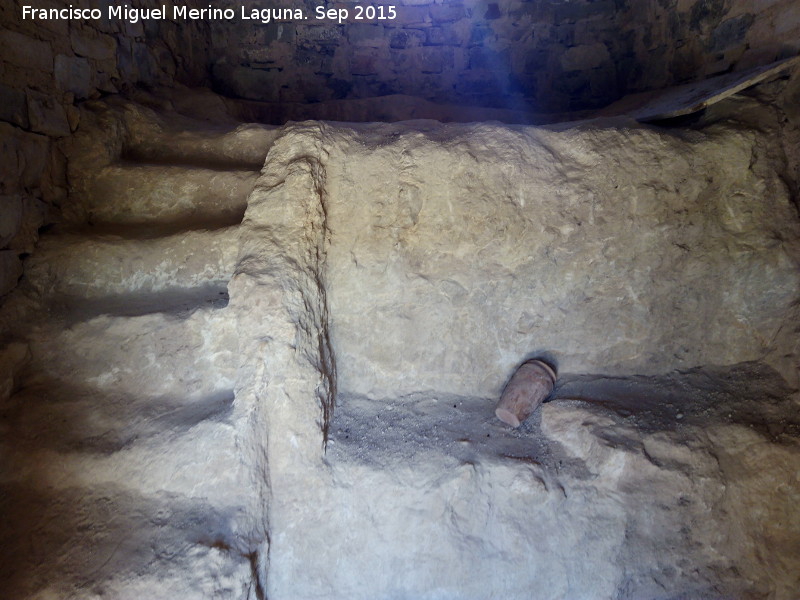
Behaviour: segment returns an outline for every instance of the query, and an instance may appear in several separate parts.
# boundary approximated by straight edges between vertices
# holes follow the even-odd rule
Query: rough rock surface
[[[276,141],[251,201],[278,211],[263,234],[292,258],[282,271],[309,276],[308,262],[324,257],[323,283],[331,328],[318,330],[322,351],[329,336],[336,362],[337,400],[325,461],[314,461],[314,437],[289,417],[266,421],[273,463],[269,524],[270,540],[266,590],[270,598],[679,598],[792,598],[797,587],[799,523],[793,506],[800,494],[797,395],[798,221],[768,134],[729,121],[697,130],[661,129],[618,121],[539,129],[482,124],[446,126],[430,122],[357,126],[305,124],[288,127]],[[492,418],[495,399],[516,363],[546,349],[564,374],[556,399],[517,434]],[[325,382],[322,354],[307,351],[308,323],[297,318],[299,386]],[[285,390],[268,392],[270,414],[290,411],[307,424],[311,398],[287,404]],[[304,207],[305,225],[284,226],[290,198]],[[302,240],[316,240],[318,250],[301,253]],[[300,288],[316,299],[316,270],[314,279]],[[320,208],[326,234],[320,236]]]
[[[421,123],[327,129],[327,214],[331,237],[328,272],[334,346],[340,365],[339,388],[381,399],[426,390],[471,395],[497,396],[513,368],[527,355],[548,350],[562,371],[614,374],[652,374],[710,364],[727,365],[763,359],[792,383],[797,383],[797,335],[792,326],[798,319],[800,224],[779,170],[771,163],[766,141],[754,131],[721,124],[699,131],[661,130],[620,121],[607,123],[588,122],[564,129]]]
[[[430,121],[361,125],[304,122],[273,129],[232,124],[205,126],[128,104],[95,104],[83,115],[70,168],[74,199],[64,224],[45,235],[20,284],[3,306],[0,507],[9,518],[0,524],[1,574],[13,598],[462,599],[468,598],[793,599],[800,588],[800,423],[797,391],[800,224],[784,179],[792,164],[777,137],[777,113],[750,100],[755,122],[734,121],[719,111],[693,128],[662,128],[608,120],[542,128],[494,124],[444,125]],[[545,351],[561,372],[553,398],[516,431],[494,419],[495,401],[516,364]],[[116,189],[123,200],[96,223],[86,220]],[[152,169],[119,161],[145,161],[150,150],[158,157]],[[211,180],[222,192],[206,194]]]
[[[559,395],[518,432],[493,419],[491,400],[441,394],[416,394],[390,406],[362,397],[342,397],[327,456],[335,491],[325,495],[324,511],[298,538],[304,540],[303,551],[324,547],[316,555],[318,578],[298,566],[287,577],[300,597],[367,598],[681,598],[794,598],[798,584],[797,546],[800,527],[793,505],[800,498],[798,421],[780,424],[787,408],[776,397],[786,398],[787,389],[769,372],[745,365],[734,371],[712,370],[633,380],[568,377]],[[756,416],[764,410],[768,426]],[[288,587],[280,597],[294,597]],[[371,573],[367,587],[362,574]]]

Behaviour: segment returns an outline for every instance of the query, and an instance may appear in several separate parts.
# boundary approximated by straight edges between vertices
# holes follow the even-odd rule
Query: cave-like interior
[[[800,586],[800,6],[794,0],[522,0],[236,1],[7,0],[0,10],[0,597],[18,600],[89,599],[384,600],[798,600]],[[555,372],[514,428],[496,418],[495,406],[522,364],[534,359]]]

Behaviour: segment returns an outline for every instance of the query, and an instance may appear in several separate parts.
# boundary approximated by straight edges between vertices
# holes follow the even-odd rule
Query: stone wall
[[[65,158],[59,150],[59,142],[77,129],[80,114],[75,104],[80,101],[122,91],[134,84],[167,84],[176,80],[189,84],[201,84],[205,77],[209,60],[206,50],[207,34],[203,23],[177,23],[170,21],[131,24],[115,20],[88,21],[23,20],[21,6],[31,2],[15,1],[0,4],[0,157],[0,297],[14,287],[22,271],[20,258],[33,251],[39,227],[58,220],[58,210],[67,193]],[[39,8],[65,8],[61,1],[33,3]],[[84,0],[75,0],[71,4],[76,7],[102,5]],[[146,0],[136,5],[161,5],[154,0]]]
[[[627,92],[649,90],[769,63],[780,58],[796,55],[800,50],[800,5],[794,0],[652,0],[637,2],[628,0],[629,7],[621,23],[623,52],[618,66],[621,88]]]
[[[460,0],[379,0],[375,6],[396,6],[397,19],[354,20],[353,1],[330,3],[329,8],[349,8],[350,18],[342,24],[314,19],[313,2],[306,2],[307,20],[256,24],[238,19],[227,26],[231,33],[219,29],[214,41],[216,59],[213,78],[218,91],[239,97],[286,104],[403,94],[438,102],[550,112],[600,107],[631,91],[654,89],[748,66],[765,63],[800,51],[800,9],[794,0]],[[290,0],[283,0],[275,6],[303,6]]]
[[[653,89],[768,62],[800,51],[800,7],[795,0],[405,0],[396,3],[396,19],[355,20],[354,1],[331,2],[326,7],[350,9],[348,22],[314,20],[314,1],[278,0],[273,6],[303,7],[309,18],[303,21],[272,21],[266,25],[254,20],[210,21],[40,21],[22,20],[20,0],[0,4],[0,297],[13,287],[21,273],[20,257],[31,252],[40,226],[57,220],[58,208],[68,191],[64,157],[56,141],[69,136],[76,128],[80,117],[75,105],[82,100],[119,92],[135,84],[209,84],[222,94],[264,102],[268,108],[277,108],[402,94],[430,102],[511,110],[516,114],[564,112],[602,106],[629,92]],[[335,118],[343,120],[380,120],[373,110],[353,116],[346,107]],[[239,11],[240,5],[264,7],[254,0],[224,0]],[[130,2],[135,7],[161,6],[160,0]],[[95,6],[94,0],[74,0],[74,7]],[[44,0],[37,7],[63,7],[63,3]],[[295,113],[290,110],[275,111],[273,121]],[[393,1],[380,0],[374,5],[387,8]],[[199,0],[190,5],[208,6]]]

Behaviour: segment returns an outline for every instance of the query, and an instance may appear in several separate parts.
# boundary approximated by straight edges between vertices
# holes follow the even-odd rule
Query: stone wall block
[[[434,46],[421,47],[419,56],[420,64],[420,70],[424,73],[438,74],[453,68],[453,52],[451,48]]]
[[[605,99],[618,95],[617,73],[615,63],[609,60],[604,63],[589,73],[589,80],[591,100],[602,106]]]
[[[298,43],[321,43],[340,44],[343,37],[343,27],[335,25],[310,25],[308,26],[299,28],[298,32]]]
[[[172,85],[177,77],[178,69],[178,65],[176,61],[176,57],[177,53],[174,54],[170,48],[175,46],[171,46],[161,39],[155,43],[151,42],[150,45],[156,82],[166,85]]]
[[[415,8],[421,8],[430,6],[434,5],[434,0],[404,0],[402,6],[397,6],[398,10],[400,9]],[[347,0],[353,2],[358,2],[361,0]]]
[[[50,43],[6,29],[0,29],[0,60],[25,68],[31,68],[52,73],[54,66],[52,49]]]
[[[427,26],[431,24],[431,17],[427,6],[412,6],[405,5],[397,7],[398,18],[390,23],[399,27],[410,27]]]
[[[386,40],[384,36],[384,29],[382,25],[375,25],[362,23],[350,24],[346,30],[348,40],[353,46],[360,47],[369,47],[378,48],[386,45]]]
[[[692,3],[689,13],[689,27],[695,31],[702,32],[724,20],[729,10],[726,0],[697,0]]]
[[[437,46],[442,45],[447,45],[452,46],[459,45],[460,41],[458,33],[454,27],[437,27],[429,27],[425,32],[425,45]]]
[[[775,34],[786,40],[789,45],[796,49],[800,46],[800,39],[792,33],[800,31],[800,5],[796,2],[791,2],[785,9],[775,22]]]
[[[389,47],[393,49],[403,49],[415,47],[422,45],[425,41],[425,34],[423,31],[414,29],[402,29],[392,31],[390,39]]]
[[[80,123],[81,115],[80,109],[73,104],[69,103],[65,105],[65,110],[70,127],[71,131],[74,132],[76,131]]]
[[[320,52],[319,47],[309,46],[297,46],[292,60],[296,65],[309,68],[314,71],[319,71],[323,66],[324,59],[328,58],[327,65],[330,66],[332,57],[334,53],[333,48],[329,47],[327,52]]]
[[[16,194],[23,190],[32,190],[41,188],[46,166],[50,156],[50,139],[42,135],[28,132],[8,124],[0,122],[0,194]]]
[[[469,69],[490,69],[488,70],[503,68],[508,71],[509,57],[507,53],[501,53],[488,48],[480,47],[474,47],[469,49]]]
[[[590,45],[575,46],[567,49],[561,57],[560,62],[561,66],[564,71],[571,71],[588,70],[596,68],[608,61],[611,57],[605,44],[598,43]]]
[[[749,29],[753,24],[755,20],[755,16],[750,13],[734,18],[725,20],[717,27],[712,32],[707,45],[709,52],[719,52],[738,45],[742,45]]]
[[[142,42],[137,42],[132,47],[133,61],[135,72],[133,82],[143,82],[148,83],[157,81],[158,67],[158,62],[147,44]]]
[[[17,195],[2,195],[0,198],[0,248],[7,248],[11,241],[17,234],[21,228],[23,209],[23,202],[21,196]]]
[[[493,36],[493,30],[486,25],[482,24],[478,24],[473,27],[470,33],[469,44],[472,45],[478,45],[482,44]]]
[[[539,73],[548,68],[549,54],[543,51],[533,51],[526,56],[524,64],[524,73],[529,74]]]
[[[552,28],[550,37],[551,41],[568,46],[574,46],[576,43],[575,39],[576,37],[576,24],[563,24]],[[592,42],[599,42],[602,40],[596,39]]]
[[[126,39],[120,41],[117,48],[116,62],[118,71],[122,80],[127,81],[135,81],[137,71],[133,56],[132,44],[130,40]]]
[[[18,89],[0,83],[0,120],[11,123],[23,128],[28,128],[29,124],[28,109],[26,96],[24,92]]]
[[[19,191],[19,176],[18,129],[13,126],[6,123],[0,122],[0,193],[9,194]]]
[[[84,58],[67,56],[63,54],[58,54],[55,59],[55,78],[58,85],[61,90],[71,92],[79,99],[85,99],[89,97],[91,91],[92,77],[91,69],[88,60]]]
[[[263,39],[262,43],[267,44],[278,41],[288,43],[293,43],[296,33],[296,26],[291,23],[282,23],[272,22],[267,24],[263,28]]]
[[[18,132],[18,152],[19,168],[18,177],[23,189],[34,190],[42,187],[50,152],[51,141],[48,137],[34,133]]]
[[[27,94],[28,112],[30,120],[30,127],[32,131],[54,137],[62,137],[70,134],[71,130],[64,107],[51,95],[29,90]]]
[[[551,22],[554,20],[555,12],[555,7],[552,3],[535,1],[525,1],[508,7],[508,17],[515,20],[533,22],[531,23]]]
[[[464,72],[462,77],[456,82],[456,91],[460,94],[468,94],[485,93],[487,89],[494,89],[498,82],[495,76],[491,71],[483,70],[469,70]]]
[[[326,87],[331,90],[331,96],[335,99],[342,99],[347,97],[353,86],[352,82],[334,77],[329,77],[326,82]]]
[[[114,37],[104,34],[98,34],[89,28],[73,28],[70,35],[70,39],[73,52],[79,56],[101,60],[113,59],[116,55],[117,43]]]
[[[531,98],[536,96],[538,92],[538,82],[536,77],[532,76],[526,76],[512,76],[510,84],[512,90],[520,93],[525,97]]]
[[[248,48],[243,54],[242,64],[253,66],[257,68],[265,68],[273,65],[276,69],[280,63],[279,59],[291,56],[291,49],[293,48],[283,44],[276,45],[280,50],[270,47],[256,47]],[[295,57],[303,47],[304,46],[298,46],[294,48]]]
[[[121,24],[122,31],[120,32],[127,38],[132,39],[136,39],[140,38],[144,36],[144,27],[142,21],[138,21],[135,23],[131,23],[130,21],[124,20]]]
[[[9,243],[9,248],[19,253],[32,253],[39,236],[39,229],[45,224],[48,213],[48,205],[40,199],[29,196],[23,196],[21,206],[21,217],[18,230],[15,235]]]
[[[574,25],[572,41],[573,45],[589,45],[600,42],[617,39],[619,36],[619,30],[614,24],[603,21],[583,21]]]
[[[11,291],[16,285],[23,272],[22,264],[16,252],[9,250],[2,250],[0,253],[0,297]]]
[[[350,61],[350,72],[354,75],[376,75],[378,72],[378,68],[375,53],[364,49],[355,51]]]
[[[118,93],[119,91],[113,80],[119,80],[119,75],[115,68],[104,68],[99,65],[96,71],[96,79],[94,83],[94,87],[101,92],[111,94]]]
[[[396,50],[389,50],[389,59],[392,70],[395,74],[400,74],[408,72],[412,70],[416,70],[416,63],[411,52]]]
[[[483,15],[483,19],[488,20],[496,20],[502,18],[503,14],[498,3],[489,3]]]
[[[582,20],[591,19],[599,19],[603,18],[612,19],[616,10],[616,3],[612,0],[602,0],[588,3],[567,2],[556,6],[554,12],[554,19],[555,23],[575,23]]]
[[[236,97],[264,101],[278,101],[280,86],[267,71],[256,70],[241,66],[231,66],[224,63],[218,63],[214,68],[215,79],[221,92],[231,94]]]
[[[463,4],[448,3],[446,4],[440,4],[430,6],[430,13],[431,21],[435,24],[447,23],[457,21],[467,16],[466,10]]]

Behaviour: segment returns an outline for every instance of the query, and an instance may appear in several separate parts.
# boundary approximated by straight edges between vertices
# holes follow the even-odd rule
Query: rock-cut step
[[[115,236],[102,236],[90,237],[69,233],[43,238],[36,252],[26,263],[25,279],[43,298],[78,305],[81,300],[92,301],[122,299],[127,295],[136,296],[185,292],[189,290],[224,290],[234,271],[238,252],[238,229],[232,227],[213,231],[190,231],[154,239],[128,239]]]
[[[105,167],[94,174],[81,199],[84,216],[91,225],[114,225],[134,226],[155,225],[163,228],[170,225],[175,229],[215,228],[239,224],[243,217],[248,198],[258,176],[258,170],[224,170],[185,166],[120,163]]]
[[[72,395],[80,395],[84,392],[101,395],[124,394],[139,398],[152,398],[165,396],[186,397],[204,397],[234,386],[237,366],[235,328],[226,310],[198,309],[187,316],[157,313],[133,317],[118,317],[103,315],[65,327],[56,320],[37,326],[30,333],[28,341],[32,358],[24,386],[45,389],[70,389]]]
[[[166,125],[154,126],[152,122],[131,128],[123,156],[127,159],[140,162],[184,165],[209,166],[220,169],[224,168],[259,171],[263,166],[269,149],[282,130],[278,127],[251,123],[238,125],[234,128],[209,128],[195,123],[184,123],[188,128],[177,131]]]
[[[231,550],[229,520],[235,509],[219,510],[202,501],[167,493],[149,496],[108,485],[52,490],[44,482],[34,481],[0,485],[0,504],[4,517],[0,522],[0,547],[4,549],[0,570],[4,598],[112,598],[119,600],[179,598],[183,600],[256,597],[248,594],[252,577],[248,557]]]
[[[52,400],[52,390],[30,390],[15,396],[12,406],[4,406],[0,414],[0,424],[7,432],[0,441],[0,455],[6,465],[14,465],[13,473],[4,473],[5,481],[37,479],[53,488],[80,486],[88,488],[109,484],[148,495],[164,491],[189,497],[201,497],[221,507],[236,498],[235,482],[240,461],[236,451],[236,431],[229,419],[232,412],[233,392],[229,391],[190,401],[181,401],[175,398],[157,399],[147,402],[123,396],[86,395],[73,399],[66,393]]]

